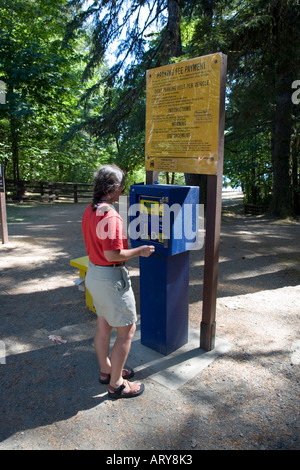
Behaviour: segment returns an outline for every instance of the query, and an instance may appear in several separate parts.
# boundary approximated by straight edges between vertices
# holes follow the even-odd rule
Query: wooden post
[[[146,184],[150,184],[150,185],[154,183],[154,181],[158,181],[159,173],[158,171],[148,171],[147,169],[146,174]]]
[[[5,188],[5,183],[3,166],[4,165],[0,164],[0,214],[1,224],[2,242],[3,244],[8,243],[8,235],[7,222],[6,209]]]
[[[48,200],[49,202],[53,202],[53,184],[52,182],[48,182]]]
[[[1,218],[1,226],[2,238],[2,242],[3,244],[8,243],[8,233],[7,224],[6,207],[5,194],[6,193],[2,192],[0,194],[0,198]]]
[[[216,325],[215,321],[216,313],[216,305],[218,274],[218,266],[220,235],[221,208],[220,179],[222,191],[222,175],[208,175],[206,219],[205,257],[204,270],[203,295],[203,303],[202,318],[200,330],[200,347],[208,351],[214,349],[215,345],[215,337]]]
[[[202,319],[200,327],[200,347],[208,351],[214,349],[215,345],[216,321],[215,323],[216,313],[216,306],[218,275],[218,268],[221,220],[222,196],[223,168],[224,138],[225,112],[225,97],[227,60],[227,56],[223,54],[222,58],[220,88],[219,126],[218,139],[218,148],[217,175],[207,175],[207,197],[206,220],[205,254],[203,292],[203,302]]]
[[[76,184],[73,185],[74,195],[74,203],[78,203],[78,185]]]

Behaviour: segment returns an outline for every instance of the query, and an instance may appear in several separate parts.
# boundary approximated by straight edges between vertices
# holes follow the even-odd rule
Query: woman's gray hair
[[[93,210],[96,210],[97,206],[103,197],[106,197],[116,189],[119,187],[123,187],[125,182],[125,174],[118,166],[114,165],[104,165],[98,169],[94,174],[94,191],[93,200],[91,205]]]

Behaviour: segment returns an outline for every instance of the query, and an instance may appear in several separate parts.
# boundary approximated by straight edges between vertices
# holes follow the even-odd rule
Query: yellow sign
[[[164,237],[162,231],[162,218],[164,214],[164,209],[163,204],[161,204],[157,201],[153,199],[140,199],[140,225],[143,232],[141,235],[141,238],[147,240],[151,240],[158,243],[164,243]],[[156,216],[156,225],[154,222]],[[153,224],[155,229],[153,231]]]
[[[146,131],[145,154],[145,162],[146,170],[210,174],[217,174],[219,121],[220,87],[222,53],[217,53],[153,69],[147,71]]]

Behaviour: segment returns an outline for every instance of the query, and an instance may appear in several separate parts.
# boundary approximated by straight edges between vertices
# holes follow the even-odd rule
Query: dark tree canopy
[[[0,12],[0,79],[7,84],[7,104],[0,107],[0,157],[16,181],[23,175],[39,175],[51,172],[58,178],[73,178],[77,160],[88,168],[101,162],[116,161],[130,174],[143,167],[146,90],[146,70],[163,65],[221,51],[228,56],[224,174],[235,185],[242,185],[246,202],[270,205],[274,214],[285,216],[299,213],[299,171],[300,161],[299,112],[300,106],[292,101],[292,84],[300,80],[300,20],[299,0],[134,0],[59,0],[49,1],[3,0]],[[205,189],[205,176],[197,178]]]

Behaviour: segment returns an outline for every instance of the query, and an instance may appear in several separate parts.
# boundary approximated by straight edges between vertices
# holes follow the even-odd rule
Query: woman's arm
[[[114,250],[108,251],[104,251],[104,255],[108,262],[122,262],[135,257],[140,256],[144,257],[148,257],[155,251],[155,247],[152,245],[142,245],[140,246],[135,248],[125,249]]]

